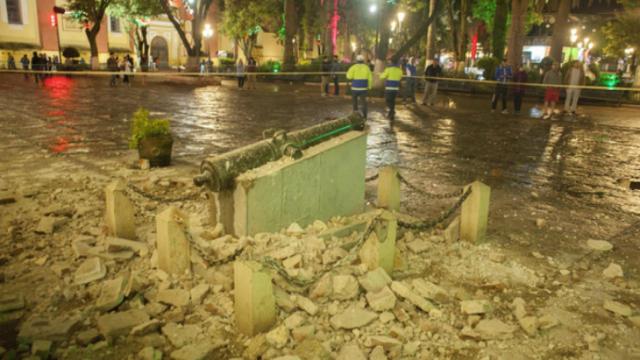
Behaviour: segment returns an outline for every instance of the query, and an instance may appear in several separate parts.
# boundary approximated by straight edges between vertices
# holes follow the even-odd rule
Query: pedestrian
[[[562,84],[562,78],[559,70],[559,66],[557,62],[554,62],[551,69],[544,74],[543,80],[543,84],[548,85],[545,91],[544,104],[543,119],[547,119],[551,118],[555,111],[556,104],[559,100],[560,92],[559,88],[555,86]]]
[[[247,61],[247,65],[246,70],[248,74],[247,79],[247,89],[256,89],[256,76],[255,74],[257,70],[257,64],[256,60],[252,57],[248,57],[250,58]]]
[[[403,95],[403,102],[407,102],[406,101],[408,97],[411,102],[416,102],[415,95],[416,83],[417,69],[414,58],[410,57],[406,63],[404,68],[404,72],[406,77],[406,88]]]
[[[59,59],[57,55],[54,55],[53,59],[52,60],[52,71],[57,71],[59,66]]]
[[[330,82],[331,64],[329,61],[327,56],[323,56],[323,58],[321,64],[321,96],[326,96],[329,94]]]
[[[200,75],[203,76],[205,75],[206,71],[206,63],[204,59],[202,59],[200,65]]]
[[[243,89],[245,81],[246,76],[245,73],[245,67],[243,62],[242,59],[239,59],[236,65],[236,71],[238,83],[238,87],[239,89]]]
[[[129,56],[128,54],[124,56],[122,61],[120,65],[120,69],[124,72],[123,75],[123,84],[125,84],[130,87],[130,75],[132,68],[131,64],[129,60]]]
[[[11,70],[16,70],[16,65],[15,60],[12,54],[10,52],[8,55],[8,69]]]
[[[585,74],[583,66],[580,61],[575,61],[572,66],[567,72],[564,77],[564,84],[569,85],[569,86],[566,90],[566,98],[564,108],[565,113],[575,115],[581,90],[580,86],[583,86],[585,83]]]
[[[118,73],[117,75],[118,69],[118,60],[114,53],[112,51],[107,61],[107,70],[112,73],[111,75],[110,82],[110,86],[115,86],[117,85]]]
[[[503,59],[500,65],[496,68],[495,73],[496,86],[492,100],[492,108],[491,113],[495,112],[499,97],[502,101],[502,114],[508,114],[507,105],[508,86],[507,83],[511,80],[512,76],[512,69],[508,64],[506,59]]]
[[[514,112],[516,115],[520,114],[522,102],[525,92],[526,85],[524,85],[528,80],[528,75],[524,68],[522,64],[518,64],[516,68],[517,69],[513,76],[514,83],[513,87]]]
[[[438,82],[437,78],[442,77],[442,68],[439,63],[439,59],[435,58],[430,65],[426,67],[425,73],[425,77],[426,77],[424,93],[422,100],[422,105],[434,106],[435,101],[436,97],[438,88]]]
[[[40,71],[40,58],[38,54],[34,51],[32,54],[31,65],[31,70],[35,72],[34,75],[35,83],[39,83],[39,76],[38,71]]]
[[[334,96],[339,96],[339,81],[340,63],[337,55],[334,55],[333,61],[331,65],[331,74],[334,86]]]
[[[26,71],[30,70],[29,69],[30,63],[28,56],[25,54],[24,54],[20,61],[22,65],[22,70],[25,71],[24,76],[25,80],[28,80],[29,76],[29,75]]]
[[[352,95],[353,111],[357,112],[359,108],[359,99],[362,106],[362,114],[366,120],[367,116],[367,100],[368,90],[371,89],[373,80],[372,77],[372,73],[368,66],[365,63],[364,55],[357,55],[356,59],[356,63],[349,68],[346,76],[348,80],[351,80],[351,91]]]
[[[397,95],[400,89],[400,83],[402,79],[403,75],[403,70],[401,70],[397,63],[392,60],[380,76],[380,79],[385,79],[385,100],[388,110],[388,116],[389,120],[394,121],[395,117],[395,103]]]

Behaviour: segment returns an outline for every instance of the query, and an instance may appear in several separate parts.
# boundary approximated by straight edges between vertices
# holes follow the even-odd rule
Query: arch
[[[167,41],[164,37],[160,36],[155,36],[152,40],[150,46],[150,54],[153,59],[158,59],[158,68],[167,68],[169,61],[169,56],[168,45]]]

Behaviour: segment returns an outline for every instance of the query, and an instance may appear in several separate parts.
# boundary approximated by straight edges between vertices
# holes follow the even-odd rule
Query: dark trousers
[[[403,102],[404,100],[405,102],[408,97],[412,102],[415,102],[415,95],[416,83],[415,78],[406,78],[405,84],[405,88],[403,94]]]
[[[333,77],[334,91],[334,95],[339,95],[339,79],[337,75],[336,75],[334,76]]]
[[[385,99],[386,105],[388,109],[388,117],[390,120],[394,120],[395,116],[395,108],[396,98],[398,94],[398,91],[391,91],[387,90],[386,92],[385,90]]]
[[[245,80],[245,76],[238,76],[238,86],[239,88],[243,88]]]
[[[111,78],[110,82],[110,86],[115,86],[117,84],[117,80],[119,77],[119,75],[112,75]]]
[[[513,93],[514,101],[514,111],[516,112],[520,112],[522,103],[522,101],[524,94],[523,92],[515,92]]]
[[[502,102],[502,109],[505,110],[507,109],[507,98],[508,88],[506,84],[497,84],[495,90],[492,101],[492,109],[495,110],[497,105],[498,99],[501,98]]]
[[[359,101],[362,108],[362,114],[365,118],[366,120],[367,116],[367,91],[353,91],[352,89],[352,95],[353,111],[355,112],[359,111]]]

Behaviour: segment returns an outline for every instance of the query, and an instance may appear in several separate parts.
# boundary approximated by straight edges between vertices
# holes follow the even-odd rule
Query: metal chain
[[[202,259],[206,261],[209,267],[222,265],[234,260],[238,256],[244,251],[244,247],[239,248],[232,254],[226,257],[214,260],[209,260],[209,256],[208,252],[201,247],[194,239],[190,232],[186,231],[186,235],[187,239],[191,245],[191,248],[196,250]]]
[[[417,192],[429,199],[445,199],[457,197],[463,195],[463,190],[462,188],[452,192],[439,194],[431,193],[425,191],[412,184],[398,172],[397,175],[400,181],[412,190]]]
[[[180,197],[170,198],[163,197],[153,194],[146,192],[135,185],[131,183],[127,183],[127,187],[139,195],[154,201],[165,203],[180,202],[185,201],[194,200],[201,194],[198,192]]]
[[[264,267],[272,269],[274,271],[288,282],[302,289],[305,289],[312,285],[328,273],[342,266],[346,263],[353,261],[358,251],[364,242],[368,239],[369,235],[373,232],[375,224],[379,217],[374,217],[359,238],[357,242],[346,256],[339,260],[331,266],[317,273],[312,278],[306,279],[289,275],[286,269],[282,266],[280,262],[273,258],[268,256],[264,257],[259,261]]]
[[[438,218],[431,220],[427,220],[419,222],[413,223],[405,222],[398,219],[398,225],[407,228],[422,231],[430,229],[434,227],[448,219],[452,214],[456,212],[471,193],[471,187],[469,187],[467,191],[462,195],[450,209],[442,213]]]

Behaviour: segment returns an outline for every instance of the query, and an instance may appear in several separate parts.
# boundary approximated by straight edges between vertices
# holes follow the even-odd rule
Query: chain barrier
[[[291,276],[278,260],[268,256],[267,256],[258,261],[265,267],[274,271],[290,284],[292,284],[301,289],[305,289],[312,285],[328,273],[342,266],[346,263],[353,261],[357,253],[374,229],[375,224],[378,219],[378,215],[369,221],[369,223],[361,235],[356,243],[351,249],[347,255],[332,265],[317,273],[312,277],[308,279],[302,278],[295,276]]]
[[[435,219],[431,220],[427,220],[419,222],[414,223],[406,222],[398,220],[398,224],[399,226],[415,230],[422,231],[430,229],[445,221],[454,213],[459,209],[462,204],[468,197],[471,193],[471,187],[469,187],[456,202],[450,209],[443,213]]]
[[[163,197],[153,194],[147,192],[138,187],[132,183],[128,183],[127,187],[135,193],[141,196],[151,200],[163,203],[169,203],[187,201],[193,200],[197,199],[201,192],[198,192],[191,194],[179,197],[171,198]]]
[[[193,250],[194,248],[201,258],[206,261],[209,267],[217,266],[225,264],[234,260],[243,252],[245,247],[243,246],[238,247],[233,253],[225,257],[219,259],[213,260],[209,260],[209,252],[202,248],[195,240],[188,230],[186,232],[186,236]]]
[[[452,192],[439,194],[431,193],[425,191],[419,188],[411,183],[398,172],[397,175],[400,181],[412,190],[417,192],[429,199],[445,199],[457,197],[463,195],[463,190],[462,188]]]

